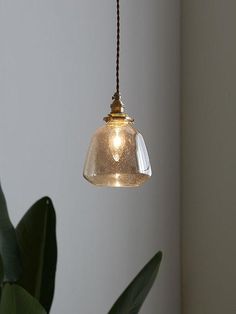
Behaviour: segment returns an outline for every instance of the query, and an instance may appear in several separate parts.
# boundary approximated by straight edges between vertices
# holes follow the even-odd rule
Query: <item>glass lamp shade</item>
[[[134,128],[132,123],[121,119],[109,121],[96,131],[91,141],[86,160],[83,174],[86,180],[93,184],[98,186],[121,187],[136,187],[141,185],[147,181],[151,176],[152,172],[148,154],[145,143],[141,134]]]

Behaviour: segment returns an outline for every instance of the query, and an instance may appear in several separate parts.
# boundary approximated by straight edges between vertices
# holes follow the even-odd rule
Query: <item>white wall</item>
[[[183,314],[236,314],[236,299],[235,290],[236,274],[235,270],[236,260],[236,199],[235,195],[236,169],[236,90],[235,86],[236,78],[236,0],[191,0],[183,0],[182,46],[183,50],[182,62],[183,68],[183,108],[182,112],[183,156],[183,211],[182,215],[183,245]]]
[[[115,25],[115,1],[61,0],[1,0],[0,7],[0,174],[13,222],[17,222],[29,206],[38,198],[46,194],[52,197],[57,211],[58,225],[59,256],[55,298],[52,314],[77,313],[87,314],[106,313],[112,304],[133,277],[158,249],[165,251],[159,279],[141,312],[145,314],[180,314],[179,233],[179,0],[139,0],[121,1],[122,11],[122,53],[121,82],[124,100],[129,113],[136,118],[136,125],[142,132],[148,145],[154,174],[152,180],[140,189],[104,189],[91,187],[82,177],[83,164],[90,138],[108,111],[114,89]]]

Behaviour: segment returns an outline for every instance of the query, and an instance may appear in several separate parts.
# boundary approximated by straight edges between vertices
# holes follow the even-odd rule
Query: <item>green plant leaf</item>
[[[10,220],[8,213],[6,201],[0,184],[0,255],[1,255],[4,268],[4,282],[15,282],[19,277],[22,271],[20,253],[19,248],[17,242],[15,230]]]
[[[4,271],[2,259],[1,254],[0,257],[0,287],[2,285],[4,277]]]
[[[158,252],[146,265],[140,272],[117,300],[108,314],[134,314],[138,313],[146,298],[157,276],[162,258],[162,252]]]
[[[0,254],[0,301],[1,299],[2,290],[4,275],[3,264],[2,259]]]
[[[43,305],[47,312],[49,312],[52,303],[54,292],[57,257],[56,228],[56,216],[52,202],[48,197],[44,197],[33,205],[24,216],[16,228],[16,232],[19,245],[21,251],[23,266],[23,274],[17,283],[25,289]]]
[[[19,286],[14,284],[15,285],[6,284],[3,289],[0,307],[0,314],[46,314],[46,312],[36,299],[35,299],[26,291],[23,288]]]

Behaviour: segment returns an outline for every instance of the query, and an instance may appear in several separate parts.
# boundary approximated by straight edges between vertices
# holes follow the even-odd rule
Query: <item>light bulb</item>
[[[122,130],[120,126],[115,126],[111,131],[109,143],[109,147],[111,151],[113,157],[116,162],[119,162],[120,159],[123,153],[123,152],[125,145],[125,139],[122,133]]]
[[[98,186],[121,187],[132,187],[139,186],[148,180],[152,173],[147,150],[142,136],[133,126],[132,122],[122,118],[120,119],[111,119],[103,126],[96,131],[91,141],[84,168],[84,176],[89,182]]]

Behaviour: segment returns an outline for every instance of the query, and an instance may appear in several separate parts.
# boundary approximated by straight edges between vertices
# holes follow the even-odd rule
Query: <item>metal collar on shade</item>
[[[134,119],[130,118],[125,112],[125,108],[123,103],[121,99],[121,95],[117,92],[116,92],[113,97],[113,101],[110,107],[111,107],[111,112],[105,118],[104,116],[104,121],[108,122],[109,121],[117,119],[122,119],[128,122],[134,122]]]

